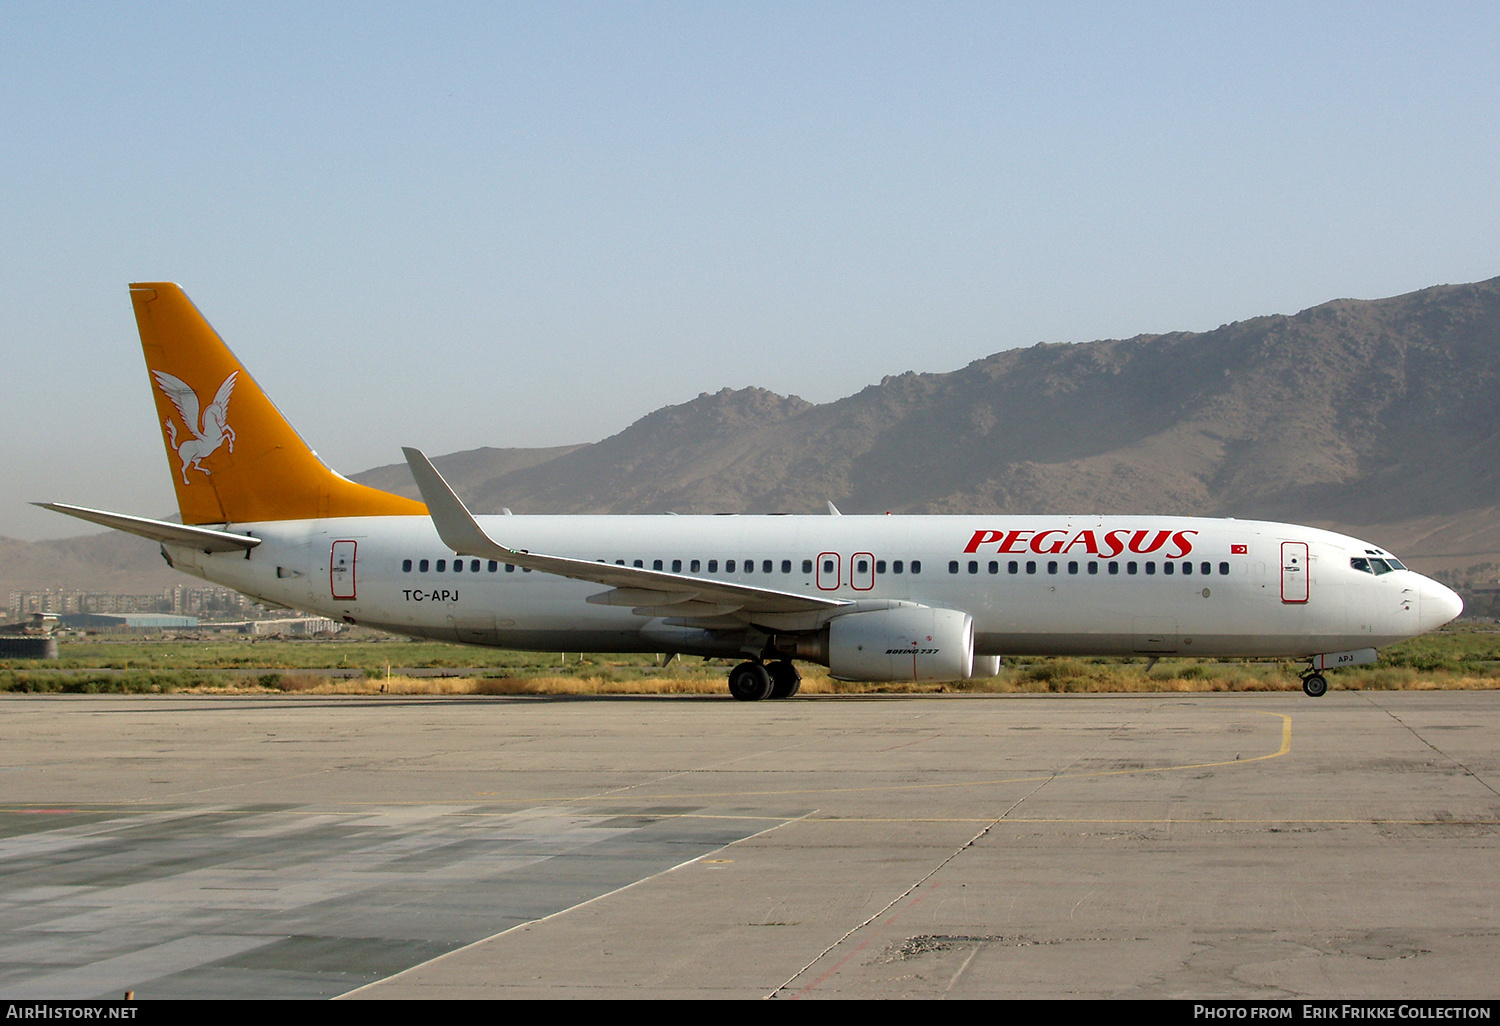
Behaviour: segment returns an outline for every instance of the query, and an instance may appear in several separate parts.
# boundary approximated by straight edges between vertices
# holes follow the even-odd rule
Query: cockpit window
[[[1361,557],[1355,557],[1350,559],[1350,565],[1355,570],[1367,573],[1372,573],[1374,572],[1369,563],[1368,559]]]
[[[1392,569],[1404,570],[1408,569],[1402,563],[1393,557],[1386,557],[1386,562],[1390,565]]]
[[[1391,572],[1396,569],[1405,569],[1405,567],[1396,560],[1388,558],[1378,558],[1354,557],[1349,561],[1352,568],[1359,571],[1376,575],[1381,575]]]
[[[1369,561],[1375,574],[1379,575],[1391,572],[1393,568],[1383,559],[1373,558]]]

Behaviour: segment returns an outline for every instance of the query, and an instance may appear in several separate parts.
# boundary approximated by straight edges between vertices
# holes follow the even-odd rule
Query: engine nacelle
[[[953,681],[969,678],[973,671],[973,618],[965,612],[918,606],[902,607],[849,614],[833,618],[828,624],[828,666],[832,677],[854,681]]]

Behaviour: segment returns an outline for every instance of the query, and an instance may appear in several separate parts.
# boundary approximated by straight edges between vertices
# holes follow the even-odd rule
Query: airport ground
[[[848,998],[852,997],[1495,998],[1500,982],[1500,693],[1493,691],[1334,691],[1319,701],[1288,693],[1065,695],[814,696],[744,705],[725,697],[532,697],[15,695],[0,697],[0,996],[425,998],[594,997]]]

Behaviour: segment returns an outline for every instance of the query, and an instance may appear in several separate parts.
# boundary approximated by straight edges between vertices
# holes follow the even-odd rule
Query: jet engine
[[[955,610],[917,606],[853,613],[833,618],[828,625],[827,662],[831,676],[838,679],[866,681],[951,681],[969,678],[973,671],[973,619],[969,614]]]

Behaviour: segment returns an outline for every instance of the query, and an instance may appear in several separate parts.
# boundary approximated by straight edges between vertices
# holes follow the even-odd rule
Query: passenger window
[[[1058,561],[1048,561],[1047,568],[1047,573],[1055,575],[1058,571]]]
[[[1135,575],[1138,571],[1138,564],[1133,561],[1129,561],[1126,565],[1127,575]]]
[[[1228,575],[1230,572],[1230,564],[1227,562],[1219,562],[1219,571],[1220,575]]]
[[[972,575],[978,573],[979,569],[979,565],[978,561],[968,561],[968,573]]]
[[[494,560],[489,560],[487,566],[487,572],[493,573],[498,571],[498,562]]]
[[[1182,573],[1185,575],[1191,575],[1193,571],[1193,564],[1189,561],[1184,561],[1182,565]]]
[[[1116,561],[1111,561],[1108,565],[1108,573],[1111,575],[1118,575],[1119,569],[1119,563]]]
[[[1071,575],[1076,575],[1079,569],[1079,565],[1077,561],[1069,561],[1068,566],[1068,573]]]
[[[1154,575],[1156,571],[1156,566],[1154,561],[1146,561],[1145,566],[1145,571],[1147,575]]]
[[[653,560],[652,569],[655,571],[659,571],[663,570],[663,560],[659,559]]]
[[[506,573],[512,573],[516,570],[515,565],[506,563],[504,568]]]
[[[887,572],[887,565],[885,560],[877,560],[875,564],[876,573],[882,575]]]
[[[402,568],[402,572],[411,572],[413,564],[412,559],[407,559],[403,561]]]
[[[804,559],[802,562],[802,574],[811,574],[813,571],[813,561],[809,559]]]
[[[444,572],[446,569],[446,559],[440,559],[436,561],[435,568],[435,572]]]
[[[718,569],[718,560],[708,560],[707,571],[710,573],[716,573]]]
[[[419,572],[426,573],[429,569],[429,560],[425,559],[421,559],[418,564]]]
[[[1200,573],[1206,576],[1212,574],[1212,563],[1204,561],[1200,565]]]
[[[869,561],[865,559],[859,559],[856,564],[856,572],[860,574],[865,574],[869,572]]]
[[[949,562],[948,569],[950,574],[955,574],[959,573],[959,561],[955,560]]]
[[[1035,561],[1026,561],[1026,574],[1035,574],[1037,569],[1037,565]]]
[[[773,573],[773,562],[769,560],[764,560],[762,566],[762,572],[768,574]]]
[[[472,559],[470,565],[470,572],[476,573],[480,571],[480,560],[476,559]]]
[[[697,573],[701,570],[701,561],[698,559],[693,559],[690,564],[690,572]]]
[[[1097,561],[1089,561],[1088,566],[1088,573],[1091,575],[1097,575],[1099,565]]]
[[[680,558],[672,560],[671,569],[673,573],[680,573],[682,570],[682,561]]]
[[[464,563],[462,559],[455,559],[453,562],[453,572],[458,573],[464,571]]]
[[[998,574],[999,570],[999,565],[998,561],[990,561],[988,564],[988,572],[992,575]]]
[[[1008,573],[1013,575],[1018,573],[1019,569],[1019,565],[1017,561],[1008,561]]]
[[[615,562],[616,565],[625,566],[625,560],[621,559],[617,559]]]
[[[792,562],[788,559],[784,559],[781,564],[781,572],[784,574],[790,574],[792,570]]]
[[[895,574],[903,574],[904,563],[900,559],[892,562],[892,572]]]
[[[910,572],[913,574],[920,574],[923,566],[919,560],[912,560],[910,567]]]
[[[633,567],[638,568],[644,568],[643,560],[637,559],[632,562]]]
[[[1166,561],[1163,565],[1163,573],[1166,575],[1172,575],[1175,571],[1175,564],[1170,561]]]
[[[826,574],[833,574],[835,565],[833,560],[823,560],[823,572]]]

